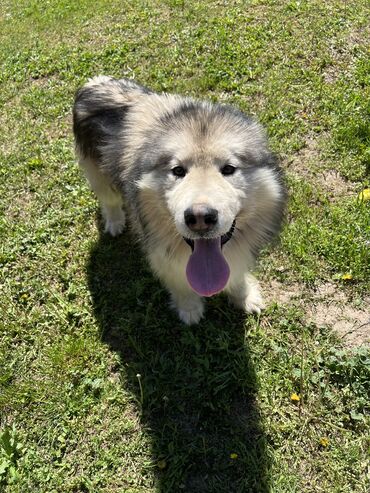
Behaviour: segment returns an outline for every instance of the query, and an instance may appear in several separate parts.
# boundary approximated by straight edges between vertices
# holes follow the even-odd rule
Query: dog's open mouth
[[[223,290],[227,283],[230,275],[230,271],[229,266],[224,257],[222,252],[222,248],[232,237],[235,227],[235,219],[228,233],[220,237],[212,239],[205,239],[201,238],[195,240],[185,239],[192,249],[192,253],[189,258],[186,269],[186,273],[187,279],[192,289],[198,294],[202,296],[211,296]]]
[[[232,237],[233,233],[235,229],[236,220],[234,220],[230,229],[227,233],[221,236],[221,247],[223,247]],[[194,251],[194,241],[197,241],[187,238],[183,237],[184,241],[191,247],[192,251]]]

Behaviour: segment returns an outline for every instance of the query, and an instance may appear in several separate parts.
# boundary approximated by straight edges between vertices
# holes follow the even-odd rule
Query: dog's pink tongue
[[[194,241],[194,250],[189,259],[186,269],[187,280],[194,291],[202,296],[211,296],[221,291],[227,283],[230,273],[229,267],[221,252],[221,238],[209,240],[201,239]]]

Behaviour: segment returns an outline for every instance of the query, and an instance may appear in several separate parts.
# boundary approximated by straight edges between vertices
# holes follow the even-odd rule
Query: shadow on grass
[[[258,408],[256,404],[256,377],[245,340],[245,324],[243,314],[234,312],[222,297],[209,300],[206,320],[190,328],[180,323],[168,307],[168,295],[151,274],[139,249],[127,235],[114,239],[103,235],[92,249],[88,269],[88,277],[95,315],[100,326],[102,339],[112,350],[117,352],[125,369],[128,390],[133,393],[140,409],[142,424],[151,436],[153,461],[161,467],[156,467],[157,474],[156,487],[159,493],[244,492],[269,493],[269,460],[266,453],[266,440],[260,425]],[[141,375],[141,392],[137,375]],[[237,454],[237,458],[232,458],[230,454]]]

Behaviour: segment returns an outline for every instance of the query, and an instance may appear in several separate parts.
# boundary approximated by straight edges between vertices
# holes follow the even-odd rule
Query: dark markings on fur
[[[120,80],[109,78],[96,85],[86,86],[77,91],[73,111],[73,130],[76,138],[76,142],[84,156],[99,159],[102,157],[101,147],[107,144],[121,132],[124,125],[125,116],[129,110],[129,104],[124,104],[124,101],[132,90],[145,94],[153,93],[147,88],[127,79]]]
[[[191,121],[196,122],[198,135],[200,137],[204,137],[208,134],[211,121],[212,112],[206,109],[204,104],[193,101],[184,101],[171,112],[167,113],[160,118],[160,124],[167,128],[171,129],[175,128],[181,129],[182,125],[186,122],[190,123]]]
[[[194,115],[199,113],[199,105],[194,101],[189,100],[185,100],[182,102],[171,111],[166,112],[161,116],[159,120],[160,124],[167,128],[171,128],[175,125],[176,126],[185,118],[194,117]]]
[[[109,141],[121,131],[124,124],[125,116],[128,110],[127,106],[122,108],[110,109],[97,112],[91,116],[80,120],[77,115],[74,115],[74,121],[73,128],[78,146],[85,157],[89,157],[100,160],[102,156],[102,146],[109,143]]]
[[[155,168],[163,169],[164,168],[168,169],[170,164],[173,157],[169,154],[162,154],[156,159],[155,164]]]
[[[168,112],[161,116],[160,121],[161,124],[168,128],[178,127],[184,120],[190,121],[193,120],[200,124],[199,130],[201,135],[205,135],[208,131],[210,125],[215,118],[220,119],[225,116],[233,118],[231,121],[249,125],[254,121],[237,109],[228,105],[206,103],[199,101],[186,100],[178,105],[172,112]]]

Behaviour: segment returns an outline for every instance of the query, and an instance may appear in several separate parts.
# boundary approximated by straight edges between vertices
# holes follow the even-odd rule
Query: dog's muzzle
[[[227,233],[221,236],[221,247],[222,247],[232,238],[234,230],[235,230],[236,220],[234,220],[230,229]],[[187,244],[191,247],[192,251],[194,251],[194,241],[195,240],[184,237],[183,238]]]

